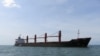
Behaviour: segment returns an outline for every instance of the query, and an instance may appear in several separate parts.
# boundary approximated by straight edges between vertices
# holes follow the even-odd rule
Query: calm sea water
[[[98,45],[93,45],[91,46],[87,47],[89,48],[76,48],[62,47],[22,47],[8,46],[0,46],[0,56],[100,56],[100,46]]]

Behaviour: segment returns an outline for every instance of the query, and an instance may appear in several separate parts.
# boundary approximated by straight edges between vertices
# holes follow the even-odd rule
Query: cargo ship
[[[26,39],[21,38],[21,36],[18,37],[18,39],[16,39],[15,44],[15,46],[27,46],[40,47],[87,47],[91,39],[91,37],[88,37],[80,38],[79,35],[80,34],[78,30],[78,37],[76,39],[72,39],[68,41],[61,41],[61,35],[62,37],[61,31],[62,30],[59,31],[57,36],[51,36],[47,35],[47,33],[44,34],[44,37],[38,37],[37,36],[35,33],[34,38],[30,38],[27,36],[26,35]],[[47,39],[48,38],[50,37],[58,37],[58,41],[54,42],[48,42]],[[37,42],[37,39],[39,38],[43,38],[44,40],[44,42]],[[29,39],[33,39],[34,42],[32,43],[29,42]]]

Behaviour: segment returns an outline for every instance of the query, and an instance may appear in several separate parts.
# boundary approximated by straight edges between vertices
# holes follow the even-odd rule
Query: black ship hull
[[[73,39],[69,41],[57,42],[46,42],[45,44],[45,42],[31,43],[15,43],[15,46],[27,46],[40,47],[87,47],[91,39],[92,38],[79,38],[77,39]]]

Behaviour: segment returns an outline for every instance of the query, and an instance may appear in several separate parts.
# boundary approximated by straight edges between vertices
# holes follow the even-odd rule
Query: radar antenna
[[[80,36],[80,30],[78,28],[77,38],[81,37]]]

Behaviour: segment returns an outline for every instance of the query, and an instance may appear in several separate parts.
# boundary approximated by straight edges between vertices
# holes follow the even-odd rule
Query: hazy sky
[[[69,40],[73,38],[77,38],[77,30],[80,29],[80,37],[92,37],[92,41],[91,39],[90,44],[100,44],[100,0],[0,0],[0,45],[13,45],[15,43],[15,39],[21,34],[24,39],[26,35],[29,35],[30,37],[34,37],[34,34],[37,34],[39,37],[41,34],[45,34],[43,33],[48,32],[48,34],[51,34],[56,32],[60,30],[62,30],[63,35],[62,40]],[[52,40],[57,40],[56,38]]]

